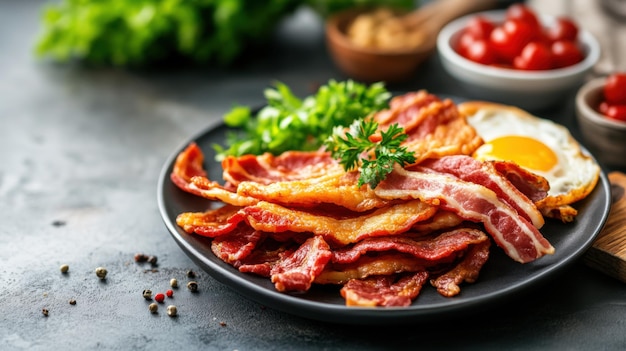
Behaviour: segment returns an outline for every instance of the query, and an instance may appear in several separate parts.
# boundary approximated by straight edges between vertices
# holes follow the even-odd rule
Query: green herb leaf
[[[225,115],[225,122],[228,126],[243,129],[238,133],[231,133],[227,139],[226,147],[215,146],[218,161],[227,156],[239,156],[247,153],[252,154],[272,153],[276,155],[289,150],[303,150],[307,151],[319,149],[337,126],[348,126],[355,120],[360,119],[372,113],[387,107],[391,94],[386,89],[383,83],[375,83],[369,86],[349,80],[338,82],[331,79],[327,84],[320,87],[315,95],[301,99],[296,96],[287,85],[280,82],[275,83],[273,88],[265,89],[266,106],[260,109],[254,118],[249,108],[238,106]]]
[[[325,145],[333,158],[338,159],[346,171],[349,171],[360,168],[360,174],[358,182],[358,187],[367,184],[373,189],[392,172],[395,163],[404,166],[415,162],[415,153],[400,145],[407,137],[403,128],[396,124],[391,125],[386,131],[381,131],[381,140],[376,142],[371,139],[378,130],[378,124],[372,120],[360,119],[354,121],[347,132],[342,128],[335,128],[334,133],[326,140]]]

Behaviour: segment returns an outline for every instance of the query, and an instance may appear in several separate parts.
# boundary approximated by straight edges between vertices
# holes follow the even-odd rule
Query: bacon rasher
[[[331,259],[332,253],[327,243],[323,240],[321,236],[315,236],[308,239],[291,255],[273,267],[270,273],[272,282],[278,291],[307,291],[315,279],[323,270],[327,262]]]
[[[357,187],[359,172],[343,172],[333,173],[312,179],[289,181],[282,181],[270,184],[264,184],[253,182],[243,182],[238,185],[237,193],[244,197],[251,197],[262,201],[306,207],[324,204],[331,204],[343,207],[351,211],[362,212],[386,206],[390,201],[379,198],[368,186]]]
[[[349,247],[334,250],[332,259],[328,267],[321,273],[316,282],[322,284],[343,284],[352,279],[363,279],[373,275],[389,275],[404,272],[429,271],[434,267],[440,267],[452,264],[470,248],[478,244],[489,243],[489,237],[479,230],[468,228],[458,228],[436,236],[419,240],[415,240],[402,236],[395,236],[376,238],[369,238]]]
[[[206,172],[203,165],[204,159],[204,155],[196,143],[190,143],[176,158],[170,178],[173,183],[182,190],[209,200],[221,201],[227,204],[238,206],[245,206],[258,202],[255,199],[241,196],[235,192],[206,177]]]
[[[340,291],[341,295],[345,298],[347,306],[352,306],[373,307],[377,306],[390,307],[392,306],[401,307],[409,306],[412,302],[419,294],[424,284],[428,281],[428,272],[417,272],[405,275],[396,281],[396,276],[378,276],[362,280],[354,279],[345,284]]]
[[[455,155],[436,159],[427,160],[416,167],[410,169],[424,172],[433,171],[452,175],[463,180],[482,185],[495,192],[498,197],[516,210],[522,216],[529,220],[536,228],[540,229],[544,224],[544,219],[541,213],[530,199],[520,191],[504,176],[498,172],[492,163],[479,161],[469,156],[461,155]],[[523,178],[518,179],[522,182]]]
[[[498,246],[502,248],[509,257],[518,262],[523,263],[530,262],[546,254],[554,254],[554,248],[530,222],[520,215],[511,207],[497,196],[495,192],[481,185],[457,179],[453,176],[427,172],[413,172],[397,167],[375,190],[377,195],[384,198],[392,199],[417,199],[434,204],[453,212],[467,220],[483,223],[486,230],[493,238]]]
[[[307,232],[324,237],[329,244],[343,246],[370,237],[399,234],[407,231],[416,223],[432,217],[438,209],[421,201],[408,201],[376,210],[373,212],[349,218],[336,218],[329,214],[320,214],[298,209],[284,207],[273,203],[263,202],[242,209],[249,224],[255,229],[268,232],[280,232],[284,231]]]
[[[238,157],[228,156],[222,161],[223,175],[224,179],[235,186],[239,185],[242,181],[251,181],[260,184],[269,184],[281,181],[286,181],[312,179],[331,173],[344,173],[342,166],[326,152],[316,151],[309,152],[299,151],[287,151],[278,156],[267,153],[260,155],[245,155]]]

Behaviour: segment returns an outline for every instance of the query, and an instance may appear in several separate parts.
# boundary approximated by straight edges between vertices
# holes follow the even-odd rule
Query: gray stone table
[[[345,79],[330,61],[324,45],[320,19],[303,9],[282,23],[270,47],[236,69],[192,68],[141,71],[85,68],[37,61],[31,52],[38,30],[42,1],[3,0],[0,5],[0,350],[197,350],[317,350],[442,349],[512,350],[541,349],[572,350],[624,349],[626,345],[626,288],[619,282],[577,262],[553,280],[494,309],[441,322],[418,321],[413,325],[367,327],[324,323],[273,310],[245,298],[208,275],[192,262],[171,238],[159,214],[156,192],[159,173],[169,154],[199,130],[221,119],[233,104],[260,105],[263,101],[262,90],[277,79],[291,86],[301,97],[331,78]],[[389,87],[400,91],[424,88],[436,93],[464,96],[465,92],[444,74],[435,55],[405,84]],[[177,277],[183,286],[175,291],[174,302],[180,311],[177,318],[168,318],[162,305],[158,314],[151,315],[141,295],[142,289],[164,290],[170,277]],[[546,112],[577,134],[571,98],[556,110]],[[200,289],[196,295],[186,292],[187,270],[195,270]],[[133,256],[140,252],[158,256],[158,267],[135,263]],[[107,281],[99,281],[93,272],[98,265],[108,268]],[[69,264],[69,273],[60,274],[60,264]],[[42,315],[43,307],[49,310],[48,318]]]

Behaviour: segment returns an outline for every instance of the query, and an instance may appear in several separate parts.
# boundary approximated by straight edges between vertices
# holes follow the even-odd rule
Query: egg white
[[[530,137],[539,141],[552,150],[556,156],[556,162],[551,169],[544,171],[525,167],[530,171],[540,175],[548,180],[550,187],[548,197],[559,197],[560,201],[556,205],[568,204],[579,199],[581,191],[585,197],[597,181],[600,169],[596,161],[591,157],[583,153],[579,143],[572,136],[567,128],[550,120],[536,117],[520,109],[487,105],[475,110],[473,114],[467,116],[469,124],[474,127],[478,135],[482,137],[485,142],[474,154],[479,159],[490,159],[489,155],[485,155],[490,147],[489,142],[500,137],[513,135]],[[520,147],[519,153],[527,152]]]

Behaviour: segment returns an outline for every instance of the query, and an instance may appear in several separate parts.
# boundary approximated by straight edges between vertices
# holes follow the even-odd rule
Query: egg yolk
[[[554,151],[541,142],[535,139],[523,136],[504,136],[491,140],[477,150],[474,157],[481,160],[491,160],[495,159],[512,161],[525,168],[540,171],[548,171],[554,167],[557,163],[557,157]]]

